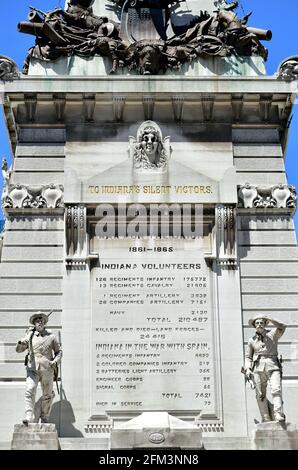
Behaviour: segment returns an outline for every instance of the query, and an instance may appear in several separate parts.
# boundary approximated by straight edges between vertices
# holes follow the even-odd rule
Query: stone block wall
[[[63,209],[35,208],[30,208],[7,209],[7,218],[3,235],[3,243],[0,267],[0,346],[1,350],[0,371],[0,402],[7,405],[1,408],[0,441],[9,441],[13,431],[13,424],[21,421],[23,414],[23,400],[25,380],[24,354],[15,353],[15,342],[24,335],[30,315],[36,310],[54,310],[49,321],[49,329],[58,334],[61,328],[63,264],[64,250],[64,220]],[[10,183],[37,189],[45,184],[63,184],[64,172],[64,153],[63,132],[39,130],[22,129],[20,133],[20,142],[17,146]],[[56,409],[56,424],[59,424],[59,414]]]
[[[297,242],[293,218],[288,209],[266,208],[239,209],[237,220],[238,255],[239,253],[244,339],[244,348],[253,331],[248,325],[248,319],[259,313],[275,318],[286,324],[288,328],[279,343],[279,354],[283,357],[284,391],[285,412],[289,421],[298,423],[298,414],[293,392],[298,386],[298,371],[297,367],[298,353],[298,253]],[[234,163],[237,169],[238,182],[239,186],[247,183],[260,187],[268,187],[278,184],[287,184],[287,177],[284,164],[284,155],[277,130],[267,129],[254,130],[244,129],[233,131],[234,149]],[[254,417],[259,417],[253,391],[247,391],[249,421],[252,427]]]

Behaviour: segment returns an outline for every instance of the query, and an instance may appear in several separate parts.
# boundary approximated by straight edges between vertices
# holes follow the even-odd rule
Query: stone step
[[[251,438],[247,437],[203,437],[203,442],[205,450],[252,450],[252,443]]]
[[[59,441],[61,450],[109,450],[110,446],[110,441],[109,437],[105,437],[95,438],[59,438]]]

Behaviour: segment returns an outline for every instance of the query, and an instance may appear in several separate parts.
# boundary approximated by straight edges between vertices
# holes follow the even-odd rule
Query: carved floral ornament
[[[291,56],[283,61],[280,65],[278,69],[278,78],[288,82],[298,80],[298,56]]]
[[[238,195],[239,195],[239,203],[241,207],[246,208],[286,208],[294,210],[296,209],[297,196],[295,187],[282,184],[271,186],[273,187],[259,187],[246,183],[245,185],[240,187]]]
[[[6,56],[2,55],[0,55],[0,80],[3,81],[12,81],[18,78],[19,78],[19,72],[17,64],[10,58]]]
[[[10,184],[5,188],[2,199],[3,210],[16,209],[27,209],[44,208],[51,209],[62,208],[64,207],[63,198],[63,194],[64,190],[62,185],[53,185],[55,184],[32,186],[16,184],[18,185]]]

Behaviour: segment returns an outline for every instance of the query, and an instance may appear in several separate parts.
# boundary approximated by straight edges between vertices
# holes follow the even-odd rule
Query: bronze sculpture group
[[[174,0],[131,0],[121,1],[111,0],[111,8],[122,5],[121,22],[130,8],[135,8],[138,14],[147,7],[149,17],[152,12],[152,25],[158,29],[158,33],[154,39],[143,38],[139,40],[130,40],[121,33],[123,29],[120,24],[105,17],[94,15],[91,5],[91,0],[71,0],[66,10],[56,9],[45,13],[32,8],[28,16],[28,22],[21,22],[18,26],[19,31],[36,36],[36,44],[30,49],[23,68],[23,74],[28,73],[30,59],[33,58],[44,61],[53,61],[63,56],[77,55],[83,57],[91,57],[97,55],[111,59],[112,64],[110,72],[115,72],[119,68],[127,67],[129,71],[135,71],[143,75],[163,73],[169,70],[181,69],[183,64],[191,62],[199,57],[218,56],[223,57],[233,55],[247,56],[258,55],[266,59],[268,50],[261,44],[260,40],[271,40],[271,31],[247,27],[246,23],[250,14],[240,20],[235,12],[238,3],[234,2],[225,8],[218,9],[212,13],[202,12],[178,31],[173,28],[174,33],[173,37],[167,37],[167,28],[170,16],[169,7],[182,2]],[[157,17],[159,10],[163,12],[164,24],[157,27]]]

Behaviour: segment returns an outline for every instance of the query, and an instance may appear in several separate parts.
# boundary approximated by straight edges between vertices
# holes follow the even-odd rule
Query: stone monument
[[[2,201],[6,216],[0,267],[1,314],[0,322],[5,360],[0,365],[0,402],[14,404],[1,409],[0,442],[10,441],[14,425],[21,421],[24,368],[13,347],[32,312],[54,310],[51,319],[53,334],[61,333],[64,352],[61,371],[60,394],[54,400],[50,421],[57,427],[61,449],[164,447],[230,449],[271,448],[261,431],[256,400],[240,372],[250,331],[247,326],[248,319],[259,314],[276,318],[289,326],[278,346],[284,360],[283,393],[288,432],[279,437],[275,448],[295,447],[296,435],[292,431],[297,422],[295,353],[298,259],[293,217],[296,207],[296,189],[288,184],[283,163],[297,75],[297,56],[284,61],[275,76],[267,76],[265,66],[267,51],[263,43],[272,37],[267,24],[251,27],[249,15],[242,16],[235,2],[209,0],[180,2],[161,0],[73,0],[64,8],[46,13],[31,9],[27,21],[20,21],[19,31],[38,36],[25,61],[23,73],[18,72],[12,59],[0,56],[0,78],[4,83],[4,110],[14,156],[13,168],[3,165],[4,187]],[[270,432],[277,436],[280,424],[271,423]]]

